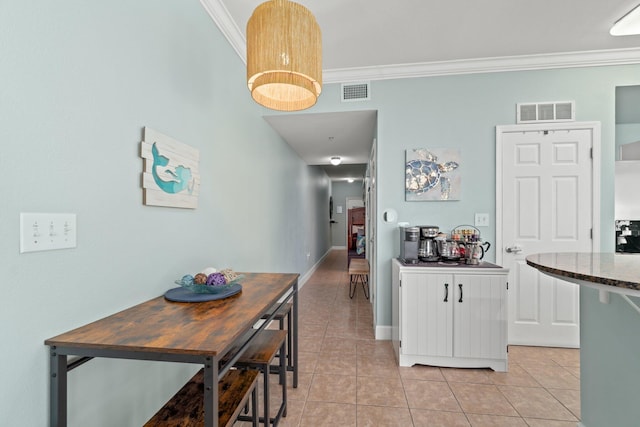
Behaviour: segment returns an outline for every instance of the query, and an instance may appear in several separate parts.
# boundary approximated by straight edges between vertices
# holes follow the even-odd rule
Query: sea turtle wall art
[[[418,148],[406,150],[405,177],[405,200],[411,201],[459,200],[461,183],[460,170],[460,153],[458,149],[442,148]]]

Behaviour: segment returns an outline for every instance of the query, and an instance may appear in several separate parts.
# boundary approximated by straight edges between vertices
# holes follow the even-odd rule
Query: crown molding
[[[338,83],[438,76],[516,71],[520,71],[599,66],[636,64],[640,63],[640,48],[601,50],[544,54],[443,61],[420,63],[334,69],[323,69],[323,83]],[[244,63],[246,64],[246,41],[241,30],[239,29],[221,0],[200,0],[202,5]]]
[[[640,63],[640,48],[622,49],[544,54],[458,60],[370,67],[335,69],[323,71],[323,83],[341,83],[353,81],[364,81],[409,78],[465,74],[536,70],[566,68],[635,64]]]
[[[200,0],[200,2],[214,22],[244,63],[246,64],[246,40],[244,36],[244,32],[240,30],[224,5],[220,0]]]

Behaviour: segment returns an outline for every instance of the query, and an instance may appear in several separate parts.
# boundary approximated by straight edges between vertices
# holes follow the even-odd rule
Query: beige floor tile
[[[387,357],[363,356],[359,356],[357,359],[357,375],[360,376],[387,377],[394,377],[399,378],[399,368],[393,357]]]
[[[449,383],[454,395],[465,413],[512,416],[518,416],[517,412],[498,389],[495,385],[457,383]]]
[[[470,425],[465,415],[460,412],[451,412],[417,409],[410,409],[414,427],[469,427]]]
[[[287,372],[287,400],[305,401],[307,399],[313,375],[310,373],[298,372],[298,387],[296,388],[293,387],[293,372]]]
[[[523,419],[519,417],[515,417],[492,415],[470,414],[466,414],[469,420],[472,427],[527,427],[526,423]]]
[[[402,383],[399,378],[357,377],[357,404],[362,405],[400,407],[407,407],[407,402]]]
[[[346,339],[338,337],[327,336],[324,339],[321,346],[321,351],[322,355],[326,355],[328,353],[337,353],[341,355],[356,355],[356,347],[358,340],[352,339]]]
[[[308,373],[314,373],[318,362],[319,353],[314,353],[302,351],[299,351],[298,356],[298,371],[301,373],[307,372]]]
[[[510,364],[507,372],[489,372],[488,377],[493,384],[500,385],[510,385],[532,387],[541,387],[541,385],[525,370],[520,366],[516,364]]]
[[[357,372],[357,365],[355,353],[350,355],[343,355],[335,353],[326,353],[328,354],[319,353],[319,355],[316,366],[315,373],[324,375],[331,374],[350,376],[356,376]]]
[[[547,389],[547,390],[580,420],[581,414],[581,410],[580,391],[578,390]]]
[[[447,382],[460,382],[484,384],[493,384],[489,377],[488,373],[493,371],[486,369],[467,369],[445,368],[441,368],[441,372]]]
[[[411,380],[403,380],[404,388],[409,407],[413,409],[426,409],[442,411],[461,412],[461,408],[451,390],[446,382]]]
[[[570,389],[579,390],[580,386],[580,381],[571,372],[564,368],[557,365],[553,366],[543,366],[537,365],[535,366],[523,366],[524,369],[539,383],[544,387],[547,388]]]
[[[299,385],[297,389],[292,388],[292,373],[288,372],[288,416],[281,420],[280,426],[345,427],[372,426],[408,427],[431,426],[453,427],[458,426],[575,427],[580,416],[580,355],[577,349],[518,346],[509,346],[509,372],[502,373],[479,369],[451,369],[429,366],[399,367],[390,341],[375,340],[373,324],[373,305],[364,298],[360,286],[353,299],[349,298],[346,250],[332,250],[301,289],[299,296]],[[271,377],[273,394],[271,407],[276,408],[280,398],[276,375]],[[552,416],[559,419],[541,419]]]
[[[541,388],[536,388],[509,386],[499,386],[499,389],[518,412],[521,416],[526,417],[557,420],[572,421],[577,421],[576,417],[546,390]]]
[[[390,340],[358,340],[357,345],[357,355],[360,356],[386,357],[390,357],[395,359],[393,347]]]
[[[309,336],[303,336],[305,337],[299,335],[298,341],[299,351],[319,353],[322,346],[323,339],[321,337]]]
[[[309,336],[323,338],[326,332],[327,326],[326,324],[316,323],[311,323],[303,321],[300,321],[298,331],[299,336],[304,337],[311,337]]]
[[[445,381],[445,379],[441,372],[441,368],[437,367],[420,365],[415,365],[411,367],[400,367],[399,370],[401,376],[403,380],[414,380],[437,381]]]
[[[315,401],[341,403],[356,404],[356,376],[330,375],[320,375],[316,374],[313,377],[309,392],[308,401]]]
[[[278,426],[281,427],[296,427],[300,425],[302,415],[305,406],[305,402],[299,401],[287,400],[287,416],[280,419]]]
[[[338,337],[346,339],[358,339],[359,337],[358,331],[354,322],[353,326],[349,326],[343,325],[343,327],[328,328],[326,334],[327,337]]]
[[[307,402],[302,415],[300,425],[306,427],[352,427],[356,426],[356,405],[321,402]]]
[[[558,348],[554,348],[551,353],[550,358],[556,363],[561,366],[566,367],[580,367],[580,356],[579,349]]]
[[[539,419],[525,418],[525,422],[527,423],[529,427],[576,427],[577,425],[575,421],[565,421],[547,420]]]
[[[361,405],[357,405],[357,427],[388,427],[411,426],[413,425],[411,415],[408,408],[399,408]]]

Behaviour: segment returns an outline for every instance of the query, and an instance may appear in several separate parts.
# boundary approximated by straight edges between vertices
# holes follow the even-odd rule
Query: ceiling
[[[430,0],[296,0],[314,14],[322,30],[323,53],[323,83],[350,82],[437,75],[634,63],[640,63],[640,36],[613,37],[609,33],[610,26],[637,5],[640,0],[566,0],[558,1],[486,0],[481,2]],[[308,164],[328,164],[330,155],[345,157],[346,162],[367,161],[375,129],[375,111],[316,114],[311,113],[276,115],[265,118]],[[201,0],[202,4],[242,59],[246,60],[245,28],[252,11],[265,0]],[[339,179],[337,172],[341,167],[333,167],[332,179]],[[329,153],[328,148],[333,146],[336,150]]]

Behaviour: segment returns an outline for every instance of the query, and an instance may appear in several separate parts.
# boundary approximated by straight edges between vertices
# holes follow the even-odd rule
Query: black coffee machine
[[[419,261],[418,253],[420,244],[420,228],[415,226],[409,226],[405,227],[400,227],[400,260],[406,264],[417,264]]]

